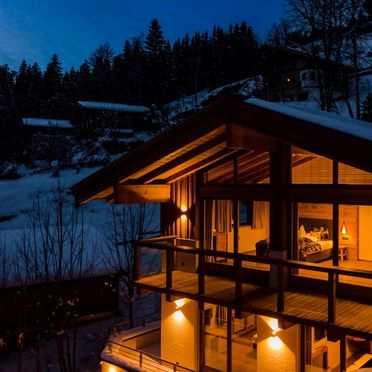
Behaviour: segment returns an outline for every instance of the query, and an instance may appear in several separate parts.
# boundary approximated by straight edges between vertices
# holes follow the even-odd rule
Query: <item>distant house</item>
[[[25,140],[33,150],[29,152],[33,154],[34,160],[46,160],[50,162],[54,160],[59,160],[61,161],[67,157],[71,149],[71,138],[74,134],[74,127],[69,120],[52,119],[44,118],[22,118],[23,135]]]
[[[288,101],[301,101],[316,97],[319,93],[319,87],[323,80],[323,72],[326,68],[324,59],[314,56],[307,52],[291,47],[280,47],[276,48],[266,47],[264,51],[263,74],[265,82],[267,98],[271,100]],[[344,65],[340,65],[335,62],[330,66],[336,77],[339,76],[341,68],[341,79],[337,78],[338,82],[336,85],[340,92],[344,90],[345,83],[351,71],[351,67]]]
[[[73,131],[73,126],[69,120],[52,119],[44,118],[23,118],[22,121],[24,128],[28,129],[33,132],[41,132],[49,134],[56,133],[60,134],[61,133],[65,134]]]
[[[153,130],[157,129],[157,124],[152,119],[152,110],[148,107],[137,105],[130,105],[121,103],[117,103],[90,101],[78,101],[76,109],[72,119],[75,124],[84,130],[91,130],[101,132],[107,129],[111,129],[120,137],[130,135],[134,132],[145,130]]]

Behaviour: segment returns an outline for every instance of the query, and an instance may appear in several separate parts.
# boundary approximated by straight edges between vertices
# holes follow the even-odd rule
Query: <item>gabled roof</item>
[[[109,164],[71,188],[78,204],[97,198],[112,198],[114,187],[117,183],[134,184],[168,184],[191,173],[230,158],[239,153],[244,159],[248,174],[254,175],[255,182],[260,182],[266,174],[254,166],[258,160],[263,162],[261,166],[266,169],[268,158],[258,158],[262,152],[275,151],[280,142],[292,145],[313,153],[343,162],[367,171],[372,171],[372,124],[345,118],[315,110],[310,111],[303,108],[251,99],[244,101],[239,97],[223,97],[202,110],[113,162]]]
[[[64,129],[73,129],[73,126],[69,120],[52,119],[40,118],[24,118],[23,117],[22,122],[24,126],[37,127],[53,128]]]
[[[145,114],[150,112],[150,109],[144,106],[135,105],[131,105],[119,103],[100,102],[94,101],[78,101],[78,104],[82,107],[88,109],[94,109],[108,111],[112,111],[132,113],[138,113]]]

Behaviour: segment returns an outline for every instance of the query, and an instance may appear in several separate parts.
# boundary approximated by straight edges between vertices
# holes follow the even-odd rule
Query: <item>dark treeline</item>
[[[76,100],[91,100],[150,105],[155,104],[159,107],[171,100],[194,93],[201,89],[212,88],[254,75],[259,59],[258,43],[252,29],[245,22],[230,26],[226,31],[220,27],[214,27],[211,33],[196,33],[192,36],[186,35],[172,44],[165,39],[159,22],[154,18],[144,39],[136,38],[125,41],[122,53],[116,55],[108,42],[100,46],[77,68],[64,73],[59,57],[54,53],[44,72],[36,62],[32,65],[23,60],[17,71],[13,71],[6,65],[0,66],[0,107],[2,124],[19,122],[19,118],[29,116],[61,118],[70,118]]]

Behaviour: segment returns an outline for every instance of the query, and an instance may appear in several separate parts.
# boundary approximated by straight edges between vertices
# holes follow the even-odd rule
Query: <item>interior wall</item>
[[[259,241],[268,238],[268,233],[267,228],[260,228],[254,229],[249,225],[244,225],[239,227],[239,252],[255,251],[255,244]],[[228,233],[228,241],[229,251],[233,251],[233,233]]]
[[[368,260],[372,261],[372,233],[371,235],[372,229],[372,206],[359,206],[359,260]]]

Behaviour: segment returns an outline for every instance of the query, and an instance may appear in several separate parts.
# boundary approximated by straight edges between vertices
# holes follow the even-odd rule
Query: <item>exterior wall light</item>
[[[183,306],[185,305],[185,299],[181,298],[183,299],[179,299],[175,301],[176,309],[177,310],[178,310]]]
[[[181,214],[180,217],[182,222],[186,222],[187,220],[187,216],[186,211],[187,213],[187,209],[186,205],[181,205],[181,209],[180,207]]]

